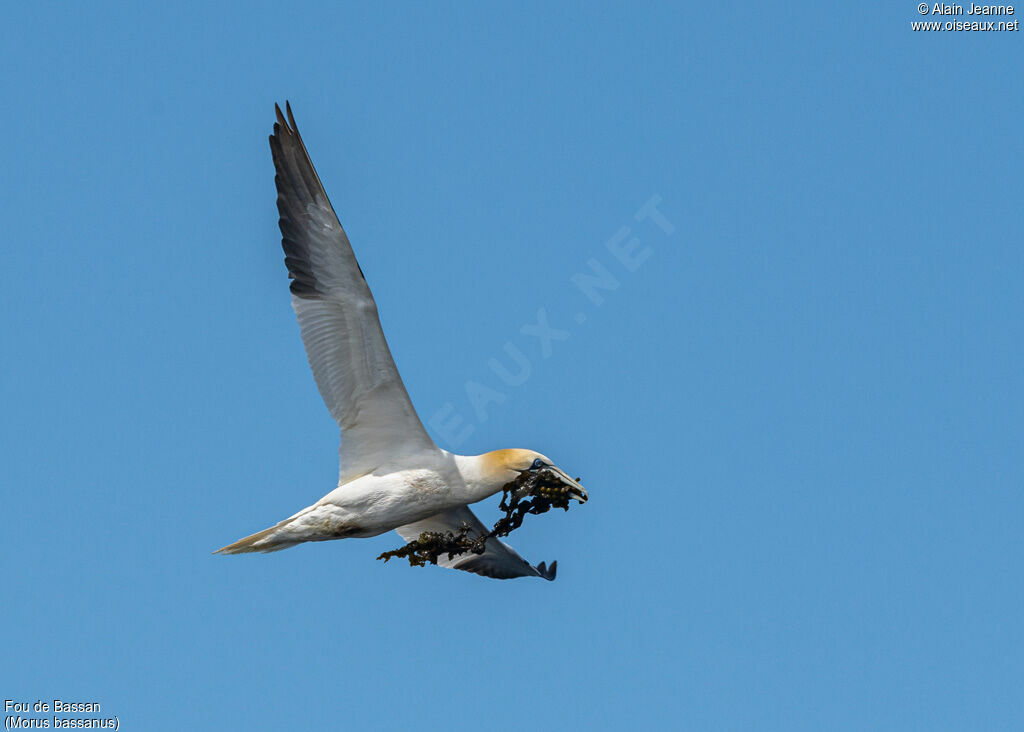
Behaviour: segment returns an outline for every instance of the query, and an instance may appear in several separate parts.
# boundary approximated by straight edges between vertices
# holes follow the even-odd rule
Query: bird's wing
[[[470,552],[454,556],[451,560],[444,553],[437,559],[440,566],[472,572],[483,576],[501,579],[529,576],[541,577],[548,580],[555,580],[557,562],[553,561],[549,567],[543,562],[535,566],[529,564],[513,548],[493,536],[486,540],[484,553],[478,555]],[[445,511],[417,522],[399,527],[396,530],[406,542],[414,541],[424,532],[456,532],[465,524],[469,525],[468,538],[476,538],[486,533],[487,529],[466,505]]]
[[[435,448],[412,405],[392,357],[380,325],[377,308],[348,239],[316,173],[287,104],[287,122],[276,104],[277,121],[270,142],[275,167],[283,250],[291,282],[292,305],[297,316],[308,359],[322,397],[341,430],[340,467],[341,481],[371,471],[394,456]]]

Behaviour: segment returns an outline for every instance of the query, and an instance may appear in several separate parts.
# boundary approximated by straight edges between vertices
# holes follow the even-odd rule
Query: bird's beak
[[[551,466],[546,469],[555,475],[566,487],[570,497],[575,499],[582,504],[588,501],[588,497],[587,492],[578,481],[572,478],[562,470],[554,466]]]

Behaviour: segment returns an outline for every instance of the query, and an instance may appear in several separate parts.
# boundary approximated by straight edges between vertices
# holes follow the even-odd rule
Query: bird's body
[[[499,450],[475,456],[460,456],[438,448],[423,429],[396,369],[377,317],[377,308],[341,224],[329,202],[300,137],[289,107],[287,122],[279,109],[270,142],[275,165],[282,242],[291,279],[292,302],[318,389],[342,431],[338,487],[312,505],[271,527],[217,550],[225,554],[278,551],[305,542],[375,536],[394,529],[409,542],[424,532],[468,530],[471,538],[482,536],[487,531],[467,506],[497,493],[526,471],[545,472],[582,503],[587,499],[586,491],[542,454],[522,449]],[[437,563],[497,578],[532,576],[554,579],[555,564],[531,566],[505,543],[489,535],[482,554],[465,553]]]
[[[241,540],[220,550],[225,553],[252,551],[275,551],[300,542],[375,536],[408,524],[421,521],[439,513],[487,498],[500,490],[503,484],[480,480],[480,472],[473,464],[481,457],[457,455],[436,449],[405,455],[383,464],[376,470],[343,483],[315,503],[269,530]]]

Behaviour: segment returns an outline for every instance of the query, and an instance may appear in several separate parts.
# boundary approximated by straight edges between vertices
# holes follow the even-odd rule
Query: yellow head
[[[581,503],[588,501],[587,492],[579,483],[553,464],[549,458],[535,451],[523,449],[502,449],[480,455],[483,471],[489,480],[497,481],[504,485],[516,479],[524,472],[546,472],[552,475],[569,489],[570,495]]]

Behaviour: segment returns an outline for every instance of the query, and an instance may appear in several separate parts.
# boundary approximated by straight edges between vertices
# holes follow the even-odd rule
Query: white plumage
[[[545,470],[567,486],[580,503],[587,500],[586,491],[542,454],[527,450],[499,450],[477,456],[459,456],[437,448],[422,426],[397,370],[380,325],[375,302],[344,231],[324,191],[296,127],[289,105],[287,121],[279,108],[270,143],[275,166],[283,250],[291,282],[292,301],[311,368],[322,397],[341,430],[339,486],[312,505],[269,528],[220,549],[218,553],[274,552],[303,542],[374,536],[395,529],[408,542],[425,532],[455,531],[468,524],[470,539],[487,532],[467,505],[495,494],[526,470]],[[531,575],[554,580],[556,563],[532,566],[505,543],[488,537],[483,555],[468,553],[438,560],[440,565],[500,579]]]

